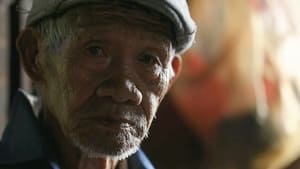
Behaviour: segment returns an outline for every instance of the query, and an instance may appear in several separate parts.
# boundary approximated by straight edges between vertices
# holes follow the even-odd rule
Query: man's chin
[[[73,143],[82,153],[89,157],[94,158],[105,158],[109,157],[110,158],[119,160],[124,159],[136,152],[139,148],[142,139],[134,136],[128,131],[126,132],[110,134],[105,133],[105,134],[101,133],[97,134],[90,134],[96,132],[86,133],[72,133],[70,136]]]
[[[108,158],[118,160],[122,160],[127,158],[131,155],[135,153],[139,148],[139,146],[135,146],[117,149],[111,150],[104,149],[99,147],[94,147],[90,145],[86,145],[78,143],[75,143],[75,144],[83,154],[90,158]]]

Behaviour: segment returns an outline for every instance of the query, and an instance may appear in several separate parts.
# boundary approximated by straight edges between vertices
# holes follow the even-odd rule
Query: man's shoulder
[[[50,154],[47,148],[48,145],[44,137],[44,133],[38,120],[34,113],[29,100],[27,98],[23,92],[20,91],[16,93],[13,104],[11,110],[10,117],[2,138],[0,141],[0,169],[29,169],[35,168],[44,169],[50,164],[45,160],[38,160],[41,159],[47,159],[48,155]]]

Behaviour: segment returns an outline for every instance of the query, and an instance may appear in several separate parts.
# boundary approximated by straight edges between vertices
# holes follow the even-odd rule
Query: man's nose
[[[98,97],[109,97],[115,102],[120,103],[124,103],[133,105],[137,105],[141,104],[142,100],[142,94],[141,92],[136,85],[135,82],[125,75],[121,73],[122,74],[120,74],[116,76],[112,76],[101,82],[101,83],[98,87],[96,92]]]

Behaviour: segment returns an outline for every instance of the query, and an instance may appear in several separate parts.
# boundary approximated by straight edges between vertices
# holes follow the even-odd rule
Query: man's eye
[[[87,51],[90,56],[97,57],[106,57],[106,55],[103,49],[97,46],[89,46],[88,48],[87,46]]]
[[[149,54],[145,54],[143,55],[139,58],[139,62],[140,61],[145,64],[148,65],[153,65],[160,64],[159,59],[155,56]]]

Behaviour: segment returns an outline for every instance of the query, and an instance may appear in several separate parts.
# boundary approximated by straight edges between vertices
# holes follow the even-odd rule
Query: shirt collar
[[[130,157],[128,159],[128,168],[131,169],[154,169],[153,165],[151,163],[144,153],[142,152],[144,151],[138,150],[137,152]]]

